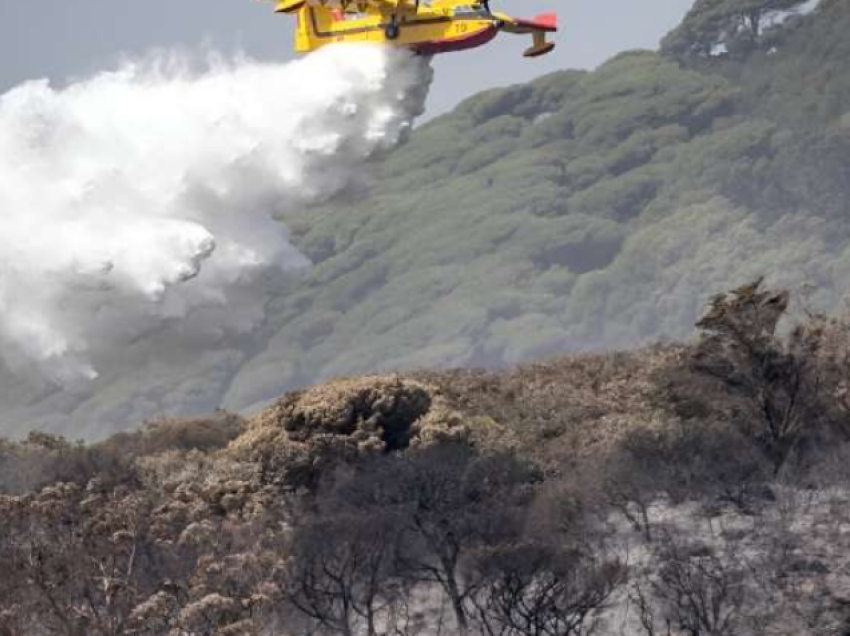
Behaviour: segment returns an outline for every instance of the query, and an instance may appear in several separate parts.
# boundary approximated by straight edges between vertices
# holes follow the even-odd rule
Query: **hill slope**
[[[773,274],[782,285],[812,284],[823,290],[813,302],[830,306],[845,292],[847,279],[846,160],[850,146],[850,115],[844,115],[850,90],[846,29],[850,24],[850,6],[832,2],[804,20],[779,52],[690,70],[650,52],[625,53],[593,73],[561,72],[528,84],[474,96],[451,114],[422,127],[410,142],[371,169],[372,185],[359,200],[336,202],[287,220],[302,250],[318,264],[295,296],[282,304],[275,333],[262,353],[244,366],[227,394],[226,405],[238,408],[271,397],[281,386],[302,384],[334,375],[419,366],[499,365],[564,351],[626,346],[687,334],[701,305],[711,294],[759,274]]]
[[[404,146],[366,167],[360,195],[286,217],[297,246],[316,263],[311,273],[270,302],[263,332],[199,352],[192,369],[159,358],[127,377],[106,379],[77,393],[6,384],[0,425],[9,433],[36,426],[101,436],[159,412],[193,414],[221,406],[237,410],[256,406],[286,390],[332,376],[406,368],[509,364],[558,352],[630,346],[689,333],[699,308],[711,294],[764,273],[783,286],[815,285],[819,291],[809,301],[816,306],[833,307],[846,291],[850,262],[846,208],[850,143],[850,5],[832,0],[796,23],[778,49],[738,59],[715,59],[692,69],[650,51],[622,54],[593,73],[564,71],[527,84],[477,95],[451,113],[420,128]]]

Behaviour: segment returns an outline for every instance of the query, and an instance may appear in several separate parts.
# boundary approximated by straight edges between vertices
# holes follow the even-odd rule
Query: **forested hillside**
[[[813,12],[796,15],[752,36],[748,46],[696,11],[665,42],[662,51],[624,53],[593,72],[563,71],[529,83],[478,95],[416,131],[407,144],[365,167],[360,193],[282,218],[315,268],[272,300],[263,331],[200,353],[192,369],[158,359],[125,378],[105,378],[75,393],[6,383],[2,398],[4,430],[15,432],[39,425],[97,437],[158,413],[200,413],[219,406],[240,410],[261,404],[286,390],[337,375],[426,367],[499,366],[561,352],[632,346],[689,334],[702,303],[714,293],[764,274],[774,283],[815,290],[803,299],[812,308],[836,308],[847,289],[850,271],[846,209],[850,186],[850,5],[840,0],[823,0]]]
[[[798,24],[774,52],[689,63],[647,52],[625,53],[593,73],[562,72],[529,84],[475,96],[450,115],[424,126],[411,141],[374,168],[373,185],[358,201],[335,202],[289,221],[300,246],[317,265],[299,293],[282,305],[279,328],[265,350],[239,373],[225,400],[229,406],[239,407],[270,396],[282,380],[297,385],[322,377],[387,368],[442,365],[499,365],[564,351],[618,347],[689,333],[700,304],[714,292],[763,273],[787,285],[813,284],[821,291],[812,302],[834,304],[845,290],[850,270],[846,219],[850,146],[850,65],[850,5],[835,1]]]

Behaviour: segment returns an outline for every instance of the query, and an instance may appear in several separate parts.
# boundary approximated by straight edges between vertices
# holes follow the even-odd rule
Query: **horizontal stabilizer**
[[[535,45],[531,47],[524,52],[524,56],[530,58],[538,57],[549,53],[554,49],[556,45],[551,42],[545,42],[539,45]]]

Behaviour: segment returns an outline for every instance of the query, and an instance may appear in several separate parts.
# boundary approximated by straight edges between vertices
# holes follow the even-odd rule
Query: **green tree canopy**
[[[662,43],[662,51],[677,58],[708,58],[718,53],[743,54],[759,48],[771,41],[767,36],[787,15],[801,9],[807,0],[697,0],[679,27],[670,33]]]

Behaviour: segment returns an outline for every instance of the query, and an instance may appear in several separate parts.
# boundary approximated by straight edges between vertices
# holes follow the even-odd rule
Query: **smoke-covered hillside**
[[[264,326],[252,334],[225,336],[186,362],[179,343],[162,355],[75,392],[5,380],[0,387],[3,431],[14,432],[38,425],[98,437],[159,412],[192,414],[220,407],[247,409],[294,387],[331,376],[403,368],[505,364],[565,351],[627,346],[689,333],[702,302],[711,294],[764,273],[777,283],[795,288],[811,283],[817,290],[808,301],[814,306],[836,306],[846,290],[850,264],[846,217],[850,123],[850,4],[825,0],[813,11],[773,27],[769,46],[734,48],[701,57],[683,56],[681,43],[693,35],[690,25],[667,39],[664,53],[625,53],[594,72],[563,71],[528,84],[474,96],[452,113],[422,126],[406,145],[364,165],[358,190],[324,204],[282,213],[295,245],[315,266],[268,303]]]

